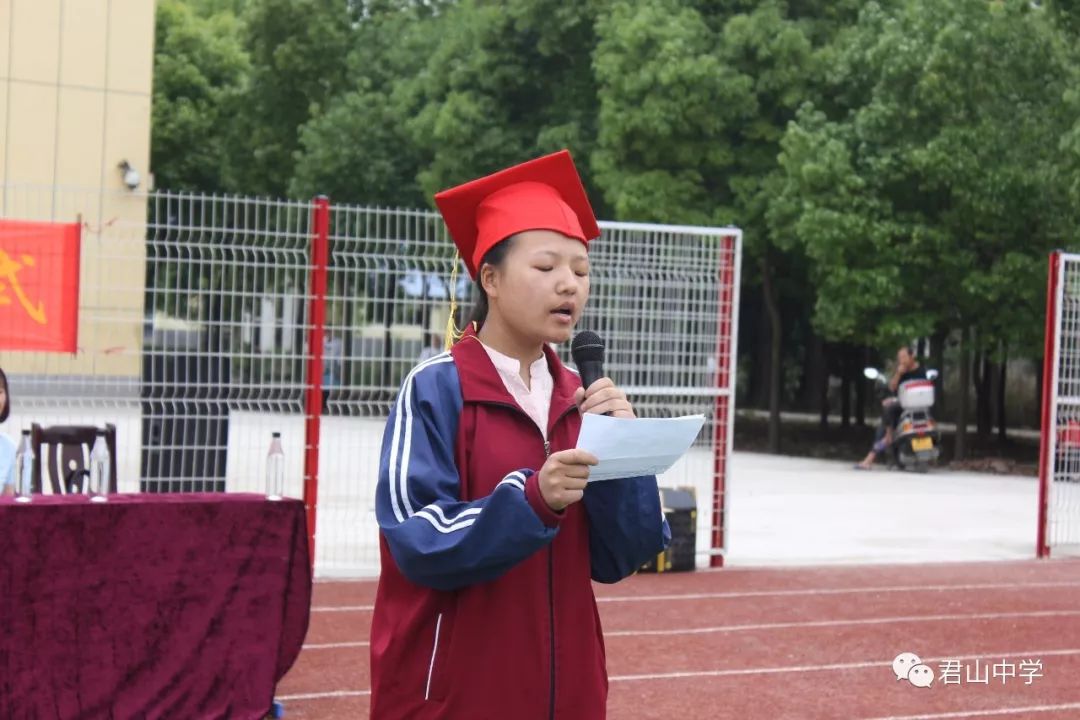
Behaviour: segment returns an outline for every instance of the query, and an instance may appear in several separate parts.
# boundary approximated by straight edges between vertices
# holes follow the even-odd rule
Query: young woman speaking
[[[628,397],[605,377],[584,390],[578,375],[566,369],[548,344],[567,342],[586,305],[590,289],[588,244],[601,234],[568,151],[534,160],[436,194],[436,203],[480,293],[474,321],[450,351],[421,362],[406,377],[386,426],[377,492],[382,567],[371,630],[371,716],[377,720],[593,720],[604,718],[607,692],[604,643],[591,580],[613,583],[631,574],[670,541],[654,476],[586,484],[595,456],[575,448],[584,412],[634,418]]]

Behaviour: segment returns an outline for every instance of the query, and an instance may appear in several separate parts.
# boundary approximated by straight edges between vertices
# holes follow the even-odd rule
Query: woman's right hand
[[[560,512],[568,506],[581,500],[589,477],[590,467],[598,464],[598,459],[592,454],[584,450],[572,449],[556,452],[549,456],[540,471],[538,480],[541,496],[549,507],[556,512]]]

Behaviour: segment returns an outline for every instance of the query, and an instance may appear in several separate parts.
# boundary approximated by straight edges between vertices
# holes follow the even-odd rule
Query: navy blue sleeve
[[[649,559],[653,558],[667,547],[671,539],[671,530],[662,512],[656,476],[637,477],[589,483],[584,493],[584,503],[588,516],[592,578],[598,582],[614,583],[630,575]]]
[[[462,402],[456,373],[451,356],[445,353],[418,365],[405,380],[385,428],[376,494],[376,516],[398,568],[411,582],[441,590],[450,590],[495,579],[552,540],[558,529],[545,524],[529,504],[524,491],[533,470],[524,469],[507,474],[489,496],[470,502],[460,501],[460,482],[454,450]]]

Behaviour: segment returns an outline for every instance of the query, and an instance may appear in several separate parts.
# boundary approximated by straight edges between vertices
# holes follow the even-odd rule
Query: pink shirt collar
[[[481,343],[498,373],[506,389],[526,414],[532,419],[546,439],[547,435],[547,426],[551,403],[551,397],[553,389],[553,380],[546,358],[543,354],[529,366],[530,388],[526,386],[520,375],[520,361]]]

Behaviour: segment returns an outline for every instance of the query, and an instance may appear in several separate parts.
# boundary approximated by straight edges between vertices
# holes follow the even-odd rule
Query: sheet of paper
[[[705,415],[694,415],[675,418],[651,419],[636,419],[611,417],[589,413],[584,415],[577,446],[596,455],[600,462],[590,470],[589,482],[664,473],[688,450],[700,431],[705,421]]]

